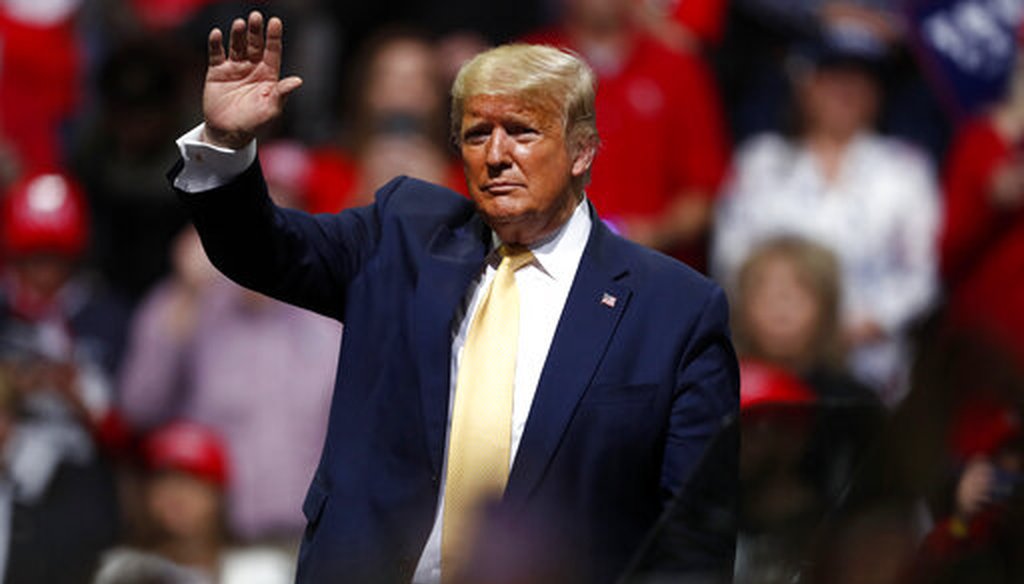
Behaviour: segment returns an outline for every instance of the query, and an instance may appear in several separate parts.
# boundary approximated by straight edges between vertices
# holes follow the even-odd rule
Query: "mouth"
[[[491,183],[487,183],[482,186],[482,190],[493,195],[503,195],[508,194],[525,186],[521,184],[512,182],[493,182]]]

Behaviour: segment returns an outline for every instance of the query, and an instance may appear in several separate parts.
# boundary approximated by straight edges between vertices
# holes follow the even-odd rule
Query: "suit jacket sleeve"
[[[732,574],[736,539],[736,502],[738,487],[739,434],[738,430],[739,374],[728,330],[728,308],[724,293],[716,286],[703,309],[677,373],[678,394],[673,403],[662,472],[662,491],[669,498],[649,548],[649,570],[671,573],[682,570],[688,573],[703,573],[728,580]]]
[[[190,213],[209,258],[218,269],[240,285],[336,319],[342,320],[348,284],[374,252],[379,241],[380,225],[377,205],[332,214],[314,215],[275,206],[268,196],[258,159],[238,178],[221,187],[200,193],[187,193],[179,190],[178,194]],[[378,193],[382,202],[402,179],[396,179]],[[180,171],[180,164],[171,173],[171,178]]]

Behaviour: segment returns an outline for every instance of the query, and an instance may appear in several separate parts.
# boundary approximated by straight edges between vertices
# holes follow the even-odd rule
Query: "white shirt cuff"
[[[175,178],[173,186],[185,192],[194,193],[210,190],[224,185],[241,174],[255,161],[257,152],[255,139],[244,147],[237,150],[212,145],[201,140],[202,131],[206,123],[202,123],[180,137],[176,142],[184,163],[182,170]]]

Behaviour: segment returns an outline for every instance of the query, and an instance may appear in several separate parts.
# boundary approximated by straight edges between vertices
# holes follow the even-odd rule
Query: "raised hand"
[[[302,79],[294,76],[280,79],[283,25],[279,18],[270,18],[266,25],[265,38],[263,16],[254,10],[246,20],[239,18],[232,23],[227,54],[223,43],[223,33],[215,27],[209,35],[209,60],[203,95],[203,108],[205,119],[204,139],[215,145],[238,149],[249,143],[260,129],[280,115],[287,96],[302,84]]]

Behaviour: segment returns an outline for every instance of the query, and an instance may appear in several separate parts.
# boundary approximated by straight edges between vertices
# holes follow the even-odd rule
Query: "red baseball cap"
[[[808,406],[816,402],[816,397],[803,381],[783,368],[756,360],[745,359],[740,361],[740,409],[745,413],[767,407],[797,407]]]
[[[142,447],[142,456],[147,468],[151,471],[176,470],[208,481],[222,487],[226,486],[229,474],[226,450],[220,437],[215,431],[203,425],[189,421],[175,421],[153,431],[145,438]]]
[[[4,197],[0,214],[0,226],[4,253],[9,257],[17,257],[44,252],[55,253],[77,259],[85,250],[89,235],[89,223],[85,200],[79,185],[67,175],[60,173],[38,173],[17,182]]]

